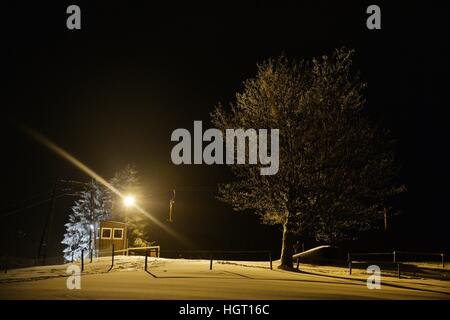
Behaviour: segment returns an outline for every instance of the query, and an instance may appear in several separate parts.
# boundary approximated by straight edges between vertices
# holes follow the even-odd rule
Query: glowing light
[[[125,204],[131,200],[131,199],[126,200],[126,196],[125,196],[116,188],[112,185],[106,180],[100,176],[87,166],[69,153],[65,150],[57,145],[49,139],[43,135],[36,131],[22,124],[17,125],[29,135],[38,142],[45,146],[60,156],[68,161],[91,177],[99,182],[114,193],[123,199]],[[159,221],[159,220],[149,213],[144,209],[134,202],[134,198],[132,198],[132,204],[137,211],[145,216],[152,221],[161,228],[179,240],[186,244],[188,244],[193,247],[196,245],[190,241],[190,240],[178,234],[173,230]]]
[[[132,196],[128,195],[123,198],[123,202],[126,207],[129,207],[134,205],[135,203],[135,198]]]

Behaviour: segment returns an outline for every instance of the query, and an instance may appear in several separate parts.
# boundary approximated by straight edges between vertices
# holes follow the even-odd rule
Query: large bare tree
[[[233,165],[231,169],[236,179],[219,187],[219,198],[231,204],[235,210],[251,210],[261,216],[263,223],[283,226],[283,232],[280,268],[292,268],[293,242],[295,234],[312,235],[321,241],[330,242],[355,236],[360,232],[373,226],[378,219],[382,218],[386,199],[400,190],[395,184],[395,168],[391,142],[386,133],[372,124],[365,115],[365,100],[362,93],[365,85],[351,69],[353,51],[344,48],[335,50],[331,56],[323,56],[313,60],[290,61],[284,56],[266,61],[258,65],[256,77],[245,81],[243,90],[236,94],[236,99],[226,107],[219,104],[211,114],[213,123],[223,130],[227,128],[265,128],[280,129],[279,155],[280,167],[276,175],[260,175],[259,166],[251,165]]]

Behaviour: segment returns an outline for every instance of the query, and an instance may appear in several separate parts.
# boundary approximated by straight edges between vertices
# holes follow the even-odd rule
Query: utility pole
[[[92,184],[91,184],[90,189],[90,214],[91,216],[89,230],[90,234],[89,241],[89,247],[90,259],[92,263],[92,250],[95,250],[95,242],[93,246],[91,242],[95,241],[95,234],[94,229],[95,231],[95,223],[94,219],[95,215],[95,191]],[[94,237],[93,236],[92,238],[93,234],[94,233]]]
[[[45,223],[38,251],[38,262],[41,258],[42,260],[42,264],[44,264],[45,265],[47,253],[48,244],[48,240],[54,215],[56,199],[57,195],[56,196],[58,185],[58,180],[56,180],[54,186],[52,193],[50,207],[48,213],[46,217]]]
[[[173,221],[172,216],[173,210],[173,206],[175,202],[175,195],[176,197],[175,189],[173,189],[173,192],[171,200],[169,202],[169,216],[167,221],[170,223],[174,222]]]
[[[51,232],[51,230],[57,198],[63,195],[68,195],[73,196],[78,194],[71,193],[72,190],[80,187],[86,185],[85,183],[76,181],[66,180],[60,180],[56,179],[54,185],[50,201],[50,207],[46,217],[45,223],[38,250],[38,255],[37,259],[39,263],[42,258],[42,265],[46,263],[49,235]],[[58,194],[59,190],[63,193]],[[62,186],[66,186],[63,189]]]

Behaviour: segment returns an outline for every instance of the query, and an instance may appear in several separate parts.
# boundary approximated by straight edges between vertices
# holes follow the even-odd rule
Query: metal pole
[[[212,254],[211,252],[210,254],[210,270],[212,270],[213,259]]]
[[[441,254],[442,264],[442,268],[445,268],[445,264],[444,253]]]
[[[148,256],[149,250],[146,250],[145,255],[145,271],[147,271],[147,266]]]
[[[89,232],[90,230],[89,239],[89,247],[90,261],[92,264],[92,230],[90,226],[89,227]]]
[[[272,262],[272,256],[270,251],[269,254],[270,267],[271,271],[273,269]]]
[[[112,244],[112,262],[111,269],[114,265],[114,244]]]
[[[84,269],[84,249],[82,249],[81,252],[81,270],[83,273]]]
[[[296,269],[299,270],[300,259],[298,257],[297,259],[297,264]]]
[[[397,264],[398,270],[398,279],[402,278],[401,277],[400,264],[400,263]]]
[[[94,246],[94,249],[96,245],[92,246],[92,241],[95,240],[95,234],[93,238],[92,235],[95,228],[94,218],[95,206],[95,199],[94,201],[95,196],[95,192],[93,184],[94,183],[92,180],[90,187],[90,216],[89,233],[90,231],[89,240],[90,262],[92,263],[92,251]]]
[[[44,264],[45,266],[47,251],[49,234],[51,229],[52,222],[55,209],[56,198],[56,194],[58,186],[58,180],[56,180],[54,186],[52,193],[50,206],[49,211],[46,217],[44,228],[42,233],[39,247],[38,252],[38,261],[40,257],[41,259],[42,257],[42,264]]]
[[[351,276],[352,272],[352,263],[353,262],[349,261],[349,273]]]
[[[387,230],[388,226],[387,213],[387,209],[385,206],[383,211],[384,213],[384,229]]]
[[[397,261],[396,257],[396,253],[397,252],[393,251],[393,262],[396,263]]]

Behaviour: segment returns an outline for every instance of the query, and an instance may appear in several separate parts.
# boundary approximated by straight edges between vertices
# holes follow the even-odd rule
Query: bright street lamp
[[[123,200],[124,205],[127,207],[133,206],[135,203],[135,198],[132,196],[125,196]]]

